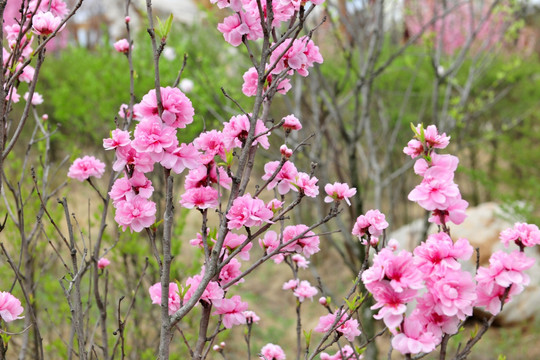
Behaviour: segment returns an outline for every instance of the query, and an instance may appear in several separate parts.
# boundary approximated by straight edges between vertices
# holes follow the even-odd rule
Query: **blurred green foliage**
[[[91,50],[81,47],[72,46],[51,56],[46,62],[42,70],[39,91],[45,95],[45,111],[49,113],[51,121],[61,124],[61,132],[64,136],[59,140],[67,145],[69,150],[73,147],[93,146],[101,143],[102,138],[106,137],[114,127],[114,119],[118,114],[120,104],[129,103],[129,69],[127,56],[115,51],[110,39],[105,38],[100,46]],[[194,123],[178,133],[181,141],[190,141],[206,125],[211,126],[220,118],[229,120],[230,109],[222,104],[227,102],[220,89],[223,86],[229,94],[236,98],[240,97],[242,80],[241,75],[249,67],[244,56],[236,56],[237,51],[226,44],[217,31],[206,31],[204,25],[182,26],[174,27],[167,41],[168,51],[176,55],[173,60],[162,55],[160,62],[160,73],[162,86],[172,86],[182,66],[184,54],[188,57],[182,78],[192,80],[194,84],[193,91],[187,94],[191,100],[195,109]],[[134,35],[133,65],[135,70],[135,94],[137,103],[154,85],[153,60],[150,39],[146,31]]]

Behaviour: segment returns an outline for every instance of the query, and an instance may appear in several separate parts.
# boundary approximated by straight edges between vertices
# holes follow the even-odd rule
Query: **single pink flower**
[[[128,53],[130,49],[130,45],[127,39],[123,38],[114,43],[113,45],[116,51],[122,53]]]
[[[223,315],[223,324],[225,328],[230,329],[234,325],[240,325],[246,323],[246,319],[243,313],[248,307],[248,303],[242,301],[240,295],[236,295],[229,299],[224,299],[214,300],[212,302],[216,309],[216,312],[212,313],[215,315]]]
[[[244,226],[248,227],[259,226],[265,222],[269,223],[273,216],[273,212],[266,207],[263,201],[257,198],[252,198],[249,193],[241,197],[235,199],[231,208],[226,216],[229,221],[228,226],[229,229],[238,229]]]
[[[194,169],[200,166],[201,164],[200,154],[193,144],[187,144],[183,143],[177,147],[171,147],[166,149],[160,162],[162,166],[168,169],[171,169],[174,173],[178,174],[182,173],[186,169]]]
[[[172,281],[169,285],[169,292],[168,301],[169,315],[173,314],[180,309],[180,302],[181,304],[179,293],[179,289],[177,284]],[[161,283],[156,283],[149,288],[149,293],[153,304],[161,305],[161,293],[162,295],[161,287]]]
[[[406,317],[405,319],[400,333],[394,336],[392,340],[392,345],[395,349],[403,354],[416,354],[422,352],[428,353],[434,350],[436,346],[440,343],[441,339],[430,332],[426,331],[424,326],[417,320],[411,317]]]
[[[36,92],[34,92],[31,100],[31,104],[35,106],[42,104],[44,100],[42,95]],[[28,92],[24,94],[24,100],[28,102],[29,97],[29,93]]]
[[[46,12],[40,11],[35,15],[33,17],[32,24],[34,32],[39,35],[49,35],[55,31],[59,26],[62,21],[60,17],[55,16],[52,12],[48,11]]]
[[[129,227],[131,231],[139,232],[155,223],[156,217],[156,204],[153,202],[139,195],[131,196],[125,200],[118,201],[116,204],[116,210],[115,221],[121,226],[124,232]]]
[[[200,209],[215,208],[219,205],[219,192],[210,186],[206,186],[204,187],[192,188],[187,190],[181,197],[180,204],[185,207],[189,209],[196,207]]]
[[[237,116],[233,116],[229,121],[224,123],[223,134],[223,141],[226,148],[231,149],[237,147],[242,147],[246,139],[247,139],[250,128],[250,121],[247,115],[243,114]],[[255,127],[255,135],[259,135],[261,135],[253,141],[253,146],[259,144],[264,148],[268,149],[270,145],[268,139],[268,134],[262,135],[264,133],[268,131],[268,129],[261,120],[257,120]]]
[[[298,285],[293,291],[294,296],[298,297],[298,300],[301,302],[308,298],[313,301],[313,296],[315,296],[318,292],[318,290],[314,287],[306,280],[301,280]]]
[[[107,150],[111,150],[120,147],[130,145],[131,141],[129,132],[120,129],[116,129],[111,131],[111,137],[103,140],[103,147]]]
[[[225,41],[226,41],[233,46],[236,47],[242,43],[242,37],[250,32],[250,28],[242,21],[242,17],[236,14],[224,18],[223,23],[218,24],[217,29],[223,34]]]
[[[503,244],[508,248],[509,243],[513,242],[520,246],[531,247],[536,245],[540,245],[540,230],[535,224],[519,223],[519,222],[514,224],[514,227],[507,229],[500,233],[500,239]]]
[[[315,177],[310,177],[307,173],[299,172],[296,177],[293,183],[296,187],[292,189],[297,192],[299,188],[307,197],[316,197],[319,193],[318,179]]]
[[[85,157],[76,159],[70,167],[67,176],[74,179],[78,180],[82,182],[92,176],[99,178],[104,174],[105,168],[105,164],[99,160],[92,156],[83,156]]]
[[[296,190],[294,183],[298,174],[298,172],[294,164],[289,161],[285,161],[285,162],[271,182],[268,185],[268,189],[272,189],[277,186],[278,192],[282,195],[287,194],[291,189]],[[271,178],[278,168],[281,162],[278,161],[273,161],[265,164],[264,169],[265,173],[262,178],[263,180],[267,180]]]
[[[349,198],[356,194],[356,188],[349,188],[348,184],[336,182],[337,183],[325,185],[325,192],[329,195],[325,197],[324,201],[328,203],[335,201],[340,201],[345,200],[348,205],[351,205]]]
[[[24,310],[19,300],[9,292],[0,292],[0,318],[7,322],[11,322],[15,320],[25,318],[22,316],[20,316]]]
[[[282,126],[285,130],[298,130],[302,129],[302,126],[299,120],[292,114],[287,116],[282,119],[284,122]]]
[[[273,343],[269,343],[264,346],[263,347],[260,352],[262,356],[258,359],[265,360],[285,360],[286,356],[282,348],[278,345],[272,344]]]
[[[194,110],[191,102],[189,99],[180,89],[168,87],[164,88],[160,88],[163,108],[163,111],[161,119],[166,124],[174,128],[184,128],[189,124],[193,122]],[[152,89],[143,97],[141,102],[135,106],[134,110],[137,115],[144,118],[159,119],[159,114],[157,106],[157,99],[155,89]]]
[[[110,265],[110,261],[108,259],[104,258],[100,258],[98,261],[97,265],[98,269],[103,269],[109,265]]]

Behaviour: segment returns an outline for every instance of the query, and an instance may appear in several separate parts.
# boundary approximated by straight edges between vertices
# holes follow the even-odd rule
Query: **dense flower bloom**
[[[377,237],[383,234],[383,230],[387,228],[389,224],[385,221],[385,215],[378,210],[369,210],[366,214],[358,217],[353,228],[352,233],[360,238],[367,233],[373,236]]]
[[[494,252],[489,260],[490,264],[488,268],[484,267],[479,267],[476,277],[477,283],[477,298],[476,306],[485,306],[486,310],[495,315],[499,313],[501,309],[501,302],[507,288],[510,287],[509,293],[504,302],[511,301],[512,296],[519,294],[530,281],[529,276],[523,272],[530,268],[534,263],[534,259],[527,257],[524,253],[517,251],[510,253],[505,253],[501,251]]]
[[[403,354],[416,354],[422,352],[428,353],[434,350],[440,341],[440,338],[436,337],[433,333],[426,331],[424,326],[417,320],[412,317],[406,317],[405,319],[400,333],[395,336],[392,340],[392,346],[397,350]]]
[[[189,124],[193,122],[194,110],[191,102],[189,99],[180,89],[168,87],[164,88],[162,86],[160,90],[162,99],[163,111],[161,119],[168,125],[175,128],[184,128]],[[144,118],[159,119],[159,115],[157,105],[156,89],[152,89],[143,97],[141,102],[135,106],[135,113]]]
[[[459,270],[447,270],[442,277],[438,278],[427,280],[427,285],[436,302],[435,309],[437,313],[448,316],[456,316],[461,320],[465,320],[466,317],[472,315],[474,303],[477,298],[475,284],[470,274],[467,272]]]
[[[168,301],[169,315],[174,314],[180,307],[180,302],[179,289],[177,284],[172,281],[169,285],[169,292]],[[156,283],[149,288],[149,293],[153,304],[161,305],[161,294],[162,296],[161,287],[161,283]]]
[[[124,231],[129,227],[131,231],[139,232],[155,223],[156,217],[156,204],[153,202],[139,195],[136,195],[124,200],[116,202],[116,210],[115,221],[121,226]]]
[[[100,258],[98,261],[97,266],[99,269],[103,269],[109,265],[110,265],[110,261],[106,258]]]
[[[29,9],[34,13],[39,10],[44,11],[49,11],[55,16],[62,18],[67,15],[69,11],[66,4],[63,0],[32,0],[29,4]],[[37,7],[39,2],[39,8]]]
[[[231,208],[226,217],[229,220],[228,225],[228,229],[238,229],[244,226],[248,227],[259,226],[264,222],[269,222],[273,216],[273,212],[266,207],[263,201],[257,198],[252,198],[249,193],[241,197],[235,199]]]
[[[261,352],[260,352],[262,356],[259,358],[262,360],[285,360],[286,356],[283,350],[279,345],[274,345],[276,344],[269,343],[262,347]]]
[[[470,244],[467,239],[461,238],[455,243],[452,240],[446,233],[442,232],[428,236],[428,239],[414,250],[414,253],[417,265],[426,278],[431,276],[432,274],[441,276],[445,275],[447,270],[459,270],[461,266],[457,259],[467,260],[472,256],[473,248]]]
[[[540,232],[539,228],[535,225],[524,223],[518,223],[520,222],[514,224],[515,227],[504,230],[500,235],[500,240],[507,248],[510,242],[514,242],[519,245],[527,247],[535,246],[536,245],[540,245]]]
[[[0,318],[6,322],[10,322],[18,319],[24,318],[20,316],[24,310],[22,306],[20,301],[14,296],[8,292],[0,292]]]
[[[214,300],[212,302],[216,309],[216,312],[212,313],[215,315],[223,315],[223,324],[225,328],[230,329],[234,325],[240,325],[246,323],[246,319],[243,313],[248,307],[248,303],[242,301],[240,295],[236,295],[229,299],[224,299]]]
[[[105,164],[99,160],[92,156],[83,156],[85,157],[76,159],[70,167],[67,176],[74,179],[78,180],[82,182],[92,176],[99,178],[104,174],[105,168]]]
[[[349,198],[356,194],[356,188],[349,188],[348,184],[336,182],[337,183],[325,185],[325,192],[329,195],[325,197],[324,201],[328,203],[335,201],[345,200],[348,205],[351,205]]]
[[[205,187],[201,187],[188,189],[181,197],[180,204],[185,207],[190,209],[196,207],[200,209],[215,208],[219,205],[219,195],[218,191],[210,186]]]
[[[173,146],[177,141],[175,128],[163,124],[159,119],[153,118],[143,119],[140,123],[137,124],[134,133],[134,139],[131,144],[132,147],[139,152],[149,152],[155,161],[161,161],[163,157],[164,149]]]
[[[55,31],[59,26],[62,21],[60,17],[55,16],[52,12],[48,11],[47,12],[39,11],[33,18],[32,23],[34,32],[39,35],[49,35]]]
[[[117,158],[113,166],[113,171],[119,171],[123,170],[126,165],[131,166],[136,170],[145,173],[152,171],[155,163],[150,153],[141,153],[132,148],[131,143],[129,145],[118,147],[116,151]]]
[[[130,45],[127,39],[123,38],[124,39],[119,40],[113,44],[114,47],[116,51],[121,53],[125,53],[129,52],[130,48]]]

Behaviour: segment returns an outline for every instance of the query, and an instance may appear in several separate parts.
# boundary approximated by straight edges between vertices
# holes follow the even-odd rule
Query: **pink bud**
[[[48,119],[48,114],[43,114],[42,116],[42,120],[45,121],[49,120]]]
[[[222,348],[225,348],[226,344],[225,342],[222,342],[218,345]]]
[[[328,305],[327,304],[327,299],[324,297],[320,297],[319,299],[319,303],[324,306]]]
[[[218,345],[214,345],[213,348],[214,351],[220,351],[221,349]]]
[[[125,17],[125,22],[128,23],[130,22],[130,17],[128,16]]]
[[[281,155],[288,159],[289,158],[292,156],[293,152],[292,150],[288,148],[284,143],[280,148]]]

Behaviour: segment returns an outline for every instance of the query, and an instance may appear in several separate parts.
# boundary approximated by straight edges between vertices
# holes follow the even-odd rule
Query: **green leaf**
[[[305,331],[307,330],[303,330],[304,336],[306,340],[306,348],[309,348],[311,340],[312,330],[311,330],[308,332]]]

